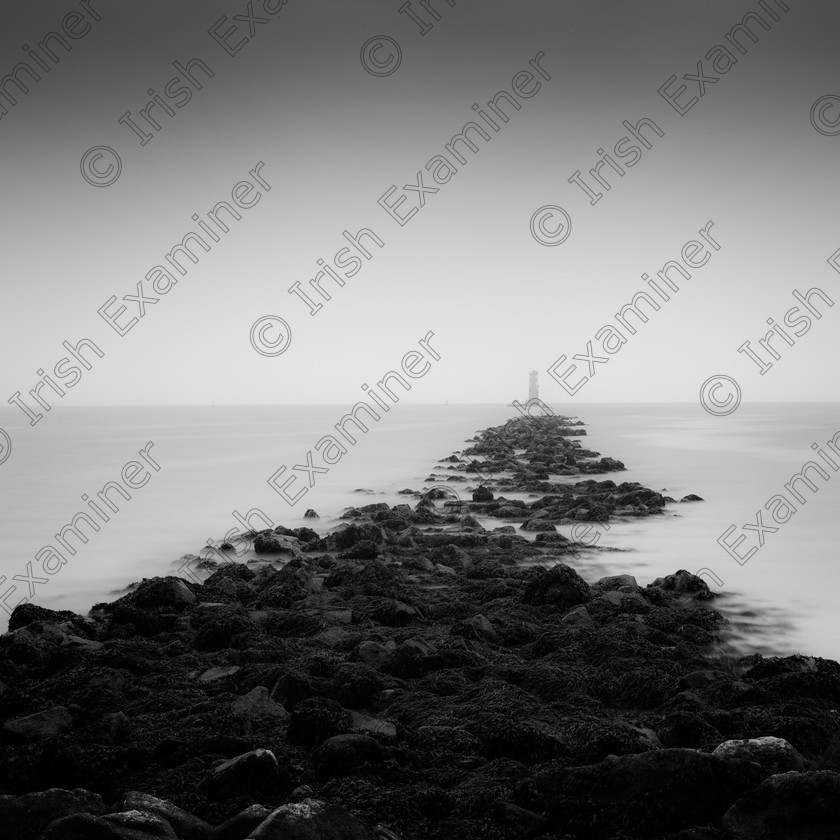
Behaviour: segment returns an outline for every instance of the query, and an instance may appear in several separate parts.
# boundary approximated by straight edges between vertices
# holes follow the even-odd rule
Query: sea
[[[310,525],[321,533],[337,527],[344,509],[374,502],[417,502],[398,491],[429,489],[429,474],[452,475],[437,461],[465,448],[477,431],[517,416],[516,408],[498,404],[399,405],[370,424],[335,464],[325,464],[316,445],[346,413],[348,406],[214,406],[64,407],[52,411],[34,426],[15,408],[0,410],[0,423],[13,447],[0,469],[0,630],[6,630],[9,608],[25,598],[48,607],[86,613],[94,603],[112,599],[143,577],[171,574],[200,579],[195,557],[223,557],[218,545],[242,531],[241,520],[254,527]],[[553,412],[584,421],[584,446],[624,462],[627,470],[595,478],[639,482],[677,500],[694,493],[704,501],[668,503],[664,515],[614,521],[587,534],[593,547],[573,563],[590,583],[607,574],[630,573],[643,585],[682,568],[701,575],[719,596],[714,605],[731,621],[730,642],[744,651],[775,655],[800,653],[840,660],[840,566],[837,555],[840,478],[812,447],[814,443],[830,456],[826,443],[840,433],[840,405],[832,403],[743,404],[729,416],[711,416],[698,404],[575,404],[551,404]],[[109,519],[93,517],[100,530],[82,527],[87,543],[64,533],[72,551],[49,552],[60,546],[55,536],[91,502]],[[801,503],[784,486],[811,460],[823,465],[826,478],[811,470],[812,487],[796,482]],[[467,499],[473,482],[446,482],[455,493]],[[244,561],[253,556],[246,541],[234,542]],[[278,485],[292,477],[285,500],[268,482]],[[795,504],[786,510],[771,500],[780,494]],[[108,485],[111,509],[96,495]],[[310,508],[319,519],[303,517]],[[557,526],[568,537],[572,528]],[[46,557],[51,571],[41,571]]]

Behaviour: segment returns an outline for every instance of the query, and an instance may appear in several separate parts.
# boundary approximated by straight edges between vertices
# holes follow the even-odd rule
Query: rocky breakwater
[[[715,643],[724,622],[704,581],[682,570],[642,586],[629,573],[587,582],[568,561],[583,549],[556,531],[556,522],[657,513],[668,500],[640,486],[549,477],[599,463],[570,442],[568,420],[549,418],[513,422],[473,441],[471,458],[447,462],[466,475],[495,461],[494,479],[473,490],[474,501],[439,503],[436,491],[399,505],[373,504],[347,511],[345,524],[329,533],[282,527],[256,535],[262,559],[249,564],[221,564],[202,585],[171,577],[145,579],[113,603],[96,605],[87,617],[26,604],[17,608],[0,643],[0,826],[14,840],[376,840],[544,838],[550,840],[833,838],[840,836],[840,664],[811,657],[722,659]],[[499,494],[532,486],[549,481],[544,497],[510,506]],[[488,531],[478,522],[508,506],[519,511],[510,524]],[[552,527],[529,541],[516,528],[538,517]]]

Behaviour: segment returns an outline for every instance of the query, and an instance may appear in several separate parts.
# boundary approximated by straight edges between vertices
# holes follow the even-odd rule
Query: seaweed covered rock
[[[609,840],[624,831],[632,836],[653,837],[691,827],[705,825],[719,820],[738,798],[759,785],[766,775],[758,766],[745,762],[730,762],[699,752],[683,749],[664,749],[606,759],[598,764],[564,769],[546,776],[539,781],[551,827],[594,840]]]
[[[589,586],[574,569],[562,563],[558,563],[548,569],[542,569],[537,572],[528,583],[521,598],[526,604],[537,605],[549,605],[564,609],[589,602],[593,596]]]
[[[772,776],[737,801],[723,816],[722,824],[731,840],[836,840],[840,835],[840,774],[827,771],[797,772],[791,771]]]
[[[316,799],[308,798],[300,802],[284,805],[272,812],[266,819],[250,836],[251,840],[377,840],[376,835],[359,820],[341,807]]]

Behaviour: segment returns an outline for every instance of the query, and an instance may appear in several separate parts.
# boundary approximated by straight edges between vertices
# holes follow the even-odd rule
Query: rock
[[[315,519],[320,518],[316,511],[312,509],[307,509],[304,514],[304,518]]]
[[[218,764],[201,785],[202,793],[212,799],[225,799],[241,795],[253,796],[260,793],[273,796],[277,795],[280,782],[280,772],[277,760],[273,752],[266,749],[257,749]]]
[[[473,501],[478,502],[489,502],[494,500],[494,494],[486,486],[480,485],[472,494]]]
[[[382,737],[388,740],[396,741],[397,737],[397,729],[395,724],[389,721],[371,717],[361,712],[351,711],[351,728],[353,733]]]
[[[28,743],[53,738],[69,730],[73,724],[73,718],[69,710],[61,705],[44,711],[6,721],[3,726],[3,731],[9,740],[21,743]]]
[[[542,519],[528,519],[520,526],[520,530],[529,532],[548,533],[556,533],[557,530],[555,525]]]
[[[647,752],[608,758],[598,764],[564,769],[547,775],[541,782],[551,827],[591,840],[606,840],[623,832],[628,835],[651,838],[718,820],[737,799],[760,783],[765,774],[758,766],[749,763],[729,762],[707,754],[687,749],[656,749]]]
[[[97,815],[104,814],[107,810],[104,802],[98,794],[79,788],[68,790],[57,788],[51,788],[47,790],[17,796],[9,795],[0,796],[0,825],[5,836],[17,840],[36,840],[50,823],[63,817],[82,812]]]
[[[805,759],[786,740],[776,737],[767,736],[755,738],[736,740],[728,740],[716,747],[712,754],[724,759],[745,760],[754,762],[773,774],[783,773],[789,771],[803,771],[805,767]]]
[[[150,579],[144,579],[133,592],[116,602],[117,604],[123,602],[139,608],[173,607],[182,608],[190,605],[196,602],[196,597],[183,579],[175,577],[157,577]]]
[[[290,716],[283,706],[270,698],[268,688],[264,686],[257,686],[248,693],[234,701],[231,706],[231,711],[234,716],[255,720],[269,718],[277,720],[285,720]]]
[[[155,838],[159,840],[180,840],[167,820],[151,812],[142,810],[133,809],[107,814],[101,818],[102,822],[114,827],[120,840],[151,840]]]
[[[704,501],[704,499],[693,493],[685,496],[679,500],[681,503],[688,502],[693,502]]]
[[[590,614],[584,605],[579,605],[568,612],[564,615],[561,621],[562,625],[577,627],[591,628],[595,626],[594,622]]]
[[[620,574],[599,579],[595,585],[595,588],[602,592],[619,590],[628,592],[632,591],[637,592],[641,590],[635,577],[628,574]]]
[[[492,624],[484,615],[479,614],[456,624],[450,629],[453,634],[463,636],[490,643],[495,643],[499,641],[499,636]]]
[[[418,637],[412,637],[404,642],[395,649],[381,668],[386,673],[403,678],[416,678],[422,676],[427,670],[434,655],[434,650],[430,644]]]
[[[51,824],[42,835],[40,840],[179,840],[171,827],[167,822],[148,812],[133,810],[111,814],[101,817],[83,813],[63,818]]]
[[[14,631],[36,621],[58,623],[67,621],[72,622],[77,622],[81,620],[79,616],[69,611],[55,611],[30,602],[26,602],[15,607],[11,614],[8,624],[8,631]]]
[[[364,764],[379,762],[383,755],[383,747],[373,738],[366,735],[350,733],[330,737],[322,743],[315,752],[313,760],[316,773],[322,778],[331,778],[350,774]]]
[[[169,823],[175,831],[181,840],[207,840],[213,829],[209,824],[165,800],[137,791],[129,791],[120,800],[117,806],[120,811],[144,811],[155,815]]]
[[[210,668],[202,672],[198,677],[199,682],[206,683],[214,682],[223,679],[236,673],[241,670],[240,666],[233,665],[231,666],[222,666]]]
[[[296,704],[290,716],[287,734],[287,739],[290,744],[315,747],[329,737],[349,731],[351,723],[351,714],[337,702],[321,697],[315,697]]]
[[[308,798],[301,802],[284,805],[272,812],[269,816],[250,836],[250,840],[376,840],[376,835],[359,820],[343,808],[316,799]]]
[[[567,608],[590,601],[592,597],[590,587],[577,573],[573,568],[561,563],[559,563],[546,570],[540,569],[528,583],[523,594],[522,598],[525,603],[533,605],[550,605],[563,608]]]
[[[815,771],[803,773],[791,771],[772,776],[737,801],[723,816],[722,824],[729,838],[733,840],[818,840],[836,840],[840,835],[840,774],[829,771]]]
[[[270,815],[271,811],[262,805],[255,804],[238,813],[214,829],[210,840],[245,840]]]
[[[703,579],[684,570],[680,570],[674,574],[654,580],[652,586],[657,586],[668,592],[673,592],[683,595],[690,595],[699,600],[709,600],[715,597]]]
[[[365,641],[360,644],[357,651],[357,654],[360,660],[371,667],[378,668],[386,661],[396,646],[392,641],[390,647],[384,644],[374,641]]]

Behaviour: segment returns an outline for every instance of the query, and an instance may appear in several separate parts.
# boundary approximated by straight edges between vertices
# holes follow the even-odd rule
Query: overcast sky
[[[0,30],[0,78],[25,61],[41,75],[23,92],[7,79],[3,87],[0,211],[3,221],[2,400],[33,388],[66,354],[61,342],[91,339],[103,353],[64,396],[64,404],[347,403],[365,396],[359,388],[395,368],[430,330],[441,358],[411,392],[414,402],[499,402],[526,395],[528,369],[537,368],[546,401],[690,401],[713,373],[735,377],[751,401],[840,399],[836,371],[840,308],[819,304],[824,316],[770,341],[780,356],[766,372],[737,349],[746,341],[770,360],[757,343],[796,303],[792,292],[817,288],[840,304],[840,276],[826,261],[840,246],[840,210],[835,196],[840,134],[833,134],[840,98],[824,100],[812,125],[812,105],[840,93],[837,4],[756,2],[586,2],[431,0],[440,21],[413,2],[419,24],[400,12],[401,0],[256,0],[250,23],[242,0],[129,4],[6,0]],[[663,266],[708,224],[719,250],[707,246],[708,260],[620,347],[573,398],[546,372],[559,357],[599,350],[597,334]],[[123,337],[97,313],[113,297],[124,328],[140,310],[126,295],[155,296],[147,276],[213,207],[245,179],[254,183],[228,227],[167,291]],[[289,287],[307,283],[361,228],[371,228],[384,243],[341,288],[327,277],[317,315]],[[433,181],[431,161],[474,118],[488,131],[475,153],[459,145],[465,161],[445,185]],[[263,357],[251,345],[252,324],[267,315],[281,317],[292,329],[292,342],[281,356]],[[548,204],[564,208],[573,224],[567,240],[551,248],[531,235],[533,213]],[[95,187],[81,176],[83,155],[97,145],[117,151],[123,169],[111,186]],[[388,76],[367,72],[360,57],[363,45],[377,35],[398,43],[402,62]],[[591,186],[600,148],[624,174],[602,164],[601,174],[612,186],[595,205],[568,179],[580,170]],[[615,145],[643,117],[663,132],[645,131],[652,147],[619,163]],[[418,203],[417,172],[434,192],[403,227],[378,202],[394,185],[402,214]],[[758,43],[741,33],[738,51],[726,34],[753,10],[770,28],[750,22]],[[186,93],[166,84],[195,58],[214,74],[192,65],[198,84]],[[475,114],[504,90],[497,132]],[[370,69],[384,74],[394,46],[372,42]],[[738,62],[717,71],[705,55],[720,43]],[[36,45],[51,31],[62,35],[45,42],[59,60],[51,63]],[[88,177],[107,171],[108,160],[92,155]],[[128,111],[148,141],[119,121]],[[165,104],[146,109],[154,94]]]

